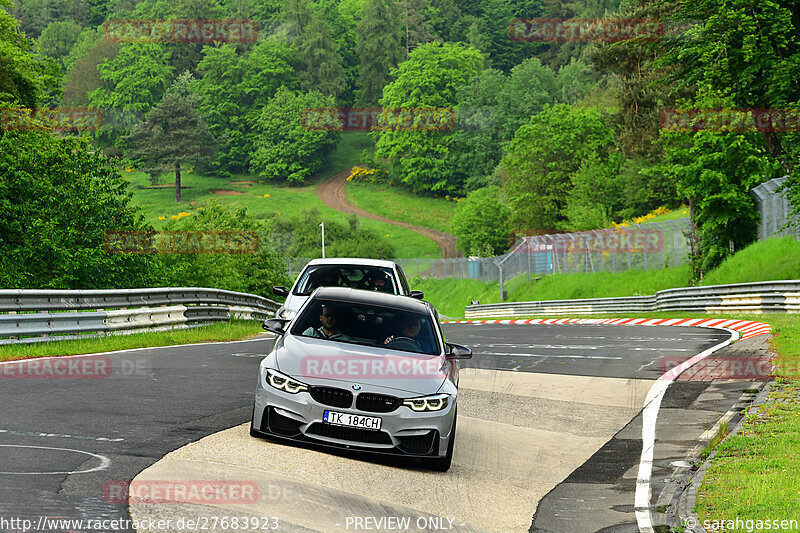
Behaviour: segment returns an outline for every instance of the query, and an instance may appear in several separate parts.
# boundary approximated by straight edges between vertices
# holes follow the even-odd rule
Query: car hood
[[[375,392],[405,396],[434,394],[439,391],[447,377],[449,366],[444,356],[420,354],[369,346],[362,346],[321,339],[298,337],[286,335],[282,344],[276,347],[275,360],[278,371],[309,384],[347,388],[357,385],[360,392]]]

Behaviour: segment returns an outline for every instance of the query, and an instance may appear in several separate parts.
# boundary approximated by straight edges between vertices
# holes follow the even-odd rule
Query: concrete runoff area
[[[257,502],[215,509],[217,516],[241,512],[254,516],[275,516],[288,527],[324,531],[356,531],[355,519],[391,517],[410,517],[411,530],[429,530],[434,516],[457,531],[527,531],[539,500],[594,454],[638,413],[652,381],[645,380],[546,375],[476,369],[463,370],[460,385],[464,400],[460,406],[453,465],[447,473],[432,472],[407,461],[344,452],[336,453],[249,437],[247,424],[212,435],[172,452],[137,476],[135,480],[248,480],[258,483],[260,496]],[[137,520],[196,512],[207,513],[184,506],[131,504],[131,517]],[[503,400],[530,407],[530,418],[509,420],[510,413],[504,413],[495,394],[502,394]],[[596,402],[602,396],[602,417]]]

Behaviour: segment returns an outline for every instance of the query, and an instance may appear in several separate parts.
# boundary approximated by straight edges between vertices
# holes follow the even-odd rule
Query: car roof
[[[434,308],[430,303],[422,300],[418,300],[407,296],[367,290],[341,287],[320,287],[313,292],[310,299],[327,299],[341,302],[384,306],[408,311],[428,314],[432,312]]]
[[[324,259],[315,259],[310,261],[307,265],[331,265],[364,266],[384,267],[391,268],[397,265],[395,262],[390,260],[383,260],[359,258],[326,258]]]

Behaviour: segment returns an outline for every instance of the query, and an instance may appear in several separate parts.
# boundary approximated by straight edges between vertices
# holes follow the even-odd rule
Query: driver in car
[[[323,305],[319,318],[321,325],[319,328],[309,327],[301,335],[335,340],[338,339],[344,340],[349,338],[339,330],[337,325],[338,319],[337,315],[334,309],[329,306]]]
[[[338,270],[334,269],[328,269],[323,271],[318,282],[316,286],[342,286],[342,282]]]

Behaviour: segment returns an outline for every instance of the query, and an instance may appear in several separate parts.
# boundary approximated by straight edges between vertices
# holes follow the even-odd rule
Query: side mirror
[[[263,329],[269,331],[278,335],[283,335],[285,332],[286,325],[291,321],[287,319],[274,318],[265,320],[263,324]]]
[[[416,299],[422,300],[424,296],[424,291],[413,290],[409,292],[409,297]]]
[[[468,359],[472,358],[472,353],[471,349],[461,345],[450,343],[446,343],[446,357],[454,359]]]
[[[282,297],[286,297],[290,294],[287,288],[283,286],[274,286],[273,289],[273,293],[278,296]]]

